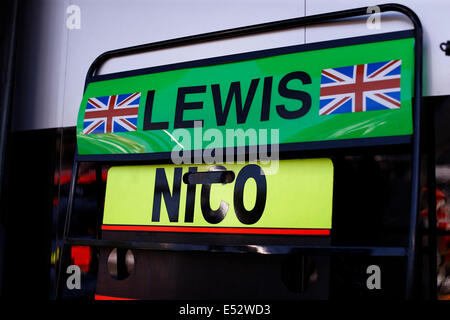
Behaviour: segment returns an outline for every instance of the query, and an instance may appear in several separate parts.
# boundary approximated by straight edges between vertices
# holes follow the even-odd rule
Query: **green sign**
[[[140,70],[98,77],[88,84],[81,103],[77,126],[78,151],[80,155],[162,153],[180,150],[192,150],[259,145],[277,143],[281,145],[365,138],[403,136],[412,135],[412,109],[411,105],[414,68],[414,38],[391,38],[385,41],[352,43],[334,42],[289,47]]]

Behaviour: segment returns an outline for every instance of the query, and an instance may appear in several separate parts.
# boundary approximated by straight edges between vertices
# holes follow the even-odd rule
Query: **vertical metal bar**
[[[100,237],[100,233],[102,221],[102,216],[104,196],[103,188],[102,171],[102,165],[97,163],[95,167],[96,173],[96,184],[97,208],[96,225],[97,229],[96,238],[99,239]]]
[[[420,21],[416,16],[415,21],[415,63],[413,117],[413,146],[412,163],[411,186],[410,218],[409,225],[409,232],[406,279],[406,289],[405,298],[410,300],[413,296],[414,282],[414,267],[416,255],[416,235],[420,193],[420,178],[421,156],[421,129],[422,125],[421,120],[422,79],[422,61],[423,57],[422,38],[422,29]]]
[[[9,38],[5,77],[6,82],[1,94],[3,98],[0,108],[0,177],[0,195],[2,195],[3,187],[3,180],[5,173],[6,149],[7,139],[9,135],[11,112],[11,107],[13,95],[14,68],[15,60],[16,27],[17,23],[17,10],[18,2],[14,1],[12,6],[11,19],[11,33]]]
[[[76,151],[73,166],[69,194],[67,208],[63,233],[61,249],[59,257],[58,271],[57,274],[56,291],[55,296],[57,300],[61,295],[62,290],[61,285],[62,275],[64,263],[64,259],[66,254],[65,249],[66,245],[65,240],[68,236],[70,230],[70,226],[71,216],[73,211],[73,207],[75,199],[75,193],[78,175],[79,167],[79,163],[77,159],[77,153]]]
[[[11,109],[13,94],[14,71],[15,61],[16,42],[18,7],[18,0],[12,1],[11,12],[7,15],[2,16],[11,16],[10,26],[11,26],[9,37],[5,34],[5,44],[8,49],[5,72],[5,84],[0,94],[3,98],[0,107],[0,197],[3,208],[5,176],[7,157],[7,146],[10,129]],[[3,266],[4,247],[5,231],[2,224],[0,224],[0,297],[2,290]],[[1,211],[1,218],[4,218],[4,213]]]

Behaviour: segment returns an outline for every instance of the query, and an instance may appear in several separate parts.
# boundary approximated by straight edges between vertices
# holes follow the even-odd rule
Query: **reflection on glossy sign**
[[[264,171],[265,166],[259,163],[227,164],[221,166],[203,165],[184,165],[180,166],[164,165],[111,167],[108,176],[103,224],[103,230],[161,231],[227,233],[306,235],[328,235],[331,224],[333,184],[333,165],[330,159],[312,159],[308,160],[280,160],[278,174],[266,175]]]
[[[399,136],[409,136],[412,132],[412,118],[411,105],[414,64],[414,40],[408,32],[385,34],[382,42],[379,38],[367,37],[288,47],[151,68],[110,75],[98,76],[87,86],[80,108],[77,127],[78,150],[80,155],[113,154],[168,153],[182,143],[184,150],[203,149],[208,148],[208,141],[200,141],[200,145],[194,146],[194,141],[180,142],[173,138],[175,130],[186,130],[193,135],[196,121],[204,130],[215,128],[225,137],[228,129],[279,130],[279,144],[296,146],[302,143]],[[224,142],[215,148],[249,145],[249,141],[241,141],[229,146]]]

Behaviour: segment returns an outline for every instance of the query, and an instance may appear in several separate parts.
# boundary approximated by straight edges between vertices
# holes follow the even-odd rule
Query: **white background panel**
[[[224,29],[290,18],[304,15],[304,7],[298,0],[284,0],[280,1],[266,0],[212,0],[207,1],[203,0],[188,1],[182,0],[162,0],[158,1],[138,0],[78,0],[73,2],[81,7],[83,20],[81,30],[70,31],[65,85],[63,126],[72,126],[76,124],[76,118],[83,91],[84,79],[89,66],[96,57],[105,51],[118,48],[153,42]],[[101,73],[108,73],[209,57],[292,44],[300,44],[304,42],[304,29],[241,39],[235,39],[173,49],[112,60],[102,68]]]
[[[18,67],[16,78],[14,130],[22,130],[74,126],[82,96],[85,76],[89,66],[98,55],[108,50],[224,29],[345,9],[375,4],[379,1],[347,0],[336,1],[320,0],[34,0],[26,2],[25,29],[18,47],[17,61]],[[100,72],[107,73],[262,49],[377,33],[408,29],[412,26],[405,17],[396,14],[381,17],[381,30],[367,29],[365,19],[297,29],[283,32],[277,32],[178,48],[112,60],[105,64]],[[400,1],[417,12],[424,26],[425,64],[424,82],[426,95],[450,95],[450,59],[439,48],[439,44],[450,39],[450,0],[405,0]],[[73,3],[81,8],[81,30],[70,30],[66,28],[67,7]]]

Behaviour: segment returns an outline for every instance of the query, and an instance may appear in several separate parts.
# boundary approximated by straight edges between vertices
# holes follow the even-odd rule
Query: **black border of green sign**
[[[362,44],[393,40],[409,38],[414,37],[414,30],[402,31],[334,40],[320,42],[308,44],[290,46],[244,53],[223,56],[190,61],[128,71],[100,75],[96,75],[89,77],[87,83],[111,80],[120,78],[136,76],[182,69],[209,66],[234,62],[248,60],[285,54]],[[368,138],[346,139],[322,141],[291,143],[284,143],[279,145],[280,158],[284,158],[286,155],[292,156],[296,153],[313,150],[323,150],[364,147],[395,145],[409,144],[412,140],[411,135],[401,135],[397,136],[389,136]],[[79,159],[85,161],[124,161],[151,160],[167,162],[171,159],[171,152],[153,152],[149,153],[78,155]],[[223,154],[230,153],[236,155],[238,152],[237,147],[230,151],[229,148],[223,148]],[[245,154],[248,154],[249,147],[244,147]],[[267,147],[270,152],[270,145]],[[191,153],[195,155],[195,150]]]

